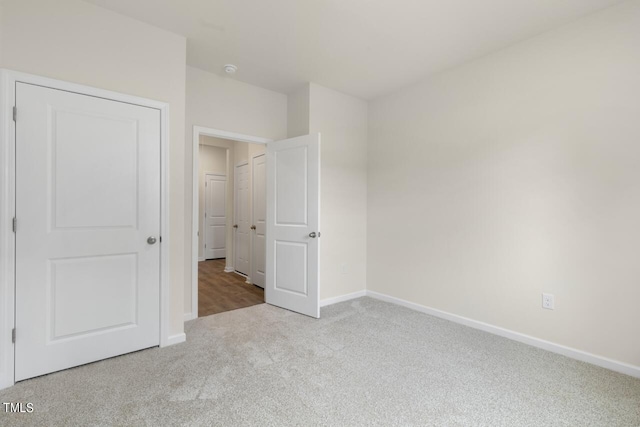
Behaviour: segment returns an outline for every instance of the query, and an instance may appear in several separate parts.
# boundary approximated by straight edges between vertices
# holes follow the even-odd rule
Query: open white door
[[[266,278],[265,299],[267,303],[316,318],[320,318],[319,292],[320,156],[320,134],[315,134],[267,143],[267,191]]]

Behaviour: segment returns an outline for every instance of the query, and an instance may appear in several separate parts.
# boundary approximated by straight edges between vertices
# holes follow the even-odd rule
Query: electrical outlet
[[[553,310],[554,308],[554,295],[552,294],[543,293],[542,296],[542,306],[544,309],[548,309]]]
[[[345,263],[341,263],[338,269],[340,273],[344,275],[347,274],[347,264]]]

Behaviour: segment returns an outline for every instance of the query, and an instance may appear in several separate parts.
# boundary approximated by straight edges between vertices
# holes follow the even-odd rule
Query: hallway
[[[224,273],[225,259],[216,259],[200,262],[198,264],[198,286],[199,290],[198,301],[198,317],[201,317],[264,303],[264,290],[254,285],[245,283],[245,278],[235,273]]]

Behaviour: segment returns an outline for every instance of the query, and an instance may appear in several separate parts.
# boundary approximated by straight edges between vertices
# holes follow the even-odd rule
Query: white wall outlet
[[[339,272],[344,275],[347,274],[347,264],[345,263],[341,263],[338,268]]]
[[[554,295],[552,294],[543,293],[542,296],[542,306],[543,308],[553,310],[554,308]]]

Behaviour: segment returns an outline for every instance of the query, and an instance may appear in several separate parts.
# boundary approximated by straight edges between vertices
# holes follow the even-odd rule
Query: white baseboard
[[[367,290],[366,295],[373,298],[403,306],[427,314],[477,329],[513,340],[568,357],[638,378],[640,378],[640,366],[636,366],[579,350],[496,326],[425,306],[377,292]]]
[[[205,259],[204,257],[198,257],[198,262],[202,262],[206,260]]]
[[[168,337],[167,341],[164,347],[181,343],[186,341],[186,335],[183,331],[183,333],[176,334]]]
[[[243,273],[239,272],[240,271],[233,270],[232,272],[241,277],[245,279],[246,281],[248,278],[248,276]]]
[[[234,271],[234,267],[232,266],[225,266],[224,272],[229,273]]]
[[[194,316],[191,312],[187,313],[184,313],[184,322],[189,321],[194,319],[198,316]]]
[[[367,291],[364,290],[331,298],[324,299],[320,301],[320,307],[323,307],[342,302],[358,298],[365,296]]]

